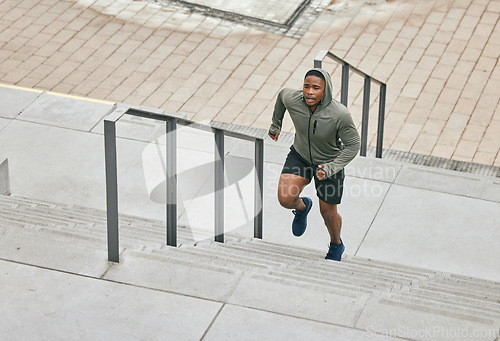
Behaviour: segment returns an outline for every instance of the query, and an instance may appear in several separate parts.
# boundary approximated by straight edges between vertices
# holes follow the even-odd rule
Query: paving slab
[[[498,260],[500,256],[500,250],[490,242],[496,240],[500,238],[498,226],[500,219],[500,203],[399,185],[392,185],[357,255],[387,261],[462,274],[499,281]]]
[[[0,117],[7,118],[14,118],[21,113],[33,102],[42,95],[43,91],[37,90],[29,90],[22,88],[13,87],[2,85],[0,85]],[[2,126],[0,122],[0,130]]]
[[[37,98],[27,107],[23,111],[18,117],[23,120],[54,126],[69,128],[77,130],[90,131],[94,128],[105,115],[113,109],[114,103],[94,100],[87,100],[83,97],[76,101],[74,97],[68,96],[63,96],[55,93],[45,92]]]
[[[286,315],[226,304],[221,311],[205,336],[204,340],[290,340],[349,340],[353,341],[372,340],[394,340],[394,338],[364,331],[341,327],[336,325],[326,324],[315,321],[301,319]]]
[[[0,118],[0,131],[6,127],[12,120],[10,119]]]
[[[2,302],[0,309],[2,338],[12,340],[42,339],[47,340],[65,339],[122,340],[136,340],[140,339],[157,340],[173,339],[178,340],[200,340],[221,307],[221,303],[214,302],[118,283],[82,276],[77,276],[62,272],[0,260],[0,270],[2,274],[2,288],[0,295]]]
[[[342,239],[346,248],[345,254],[354,255],[361,246],[365,237],[368,232],[373,221],[376,217],[390,188],[390,184],[385,182],[347,176],[344,181],[344,192],[342,202],[338,207],[338,211],[342,218]]]

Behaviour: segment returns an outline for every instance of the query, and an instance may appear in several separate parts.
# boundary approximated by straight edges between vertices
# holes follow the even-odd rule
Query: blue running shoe
[[[295,216],[292,225],[292,231],[294,235],[298,237],[302,235],[305,231],[307,226],[307,216],[312,207],[312,201],[311,199],[307,197],[302,197],[304,198],[301,198],[306,206],[307,207],[303,210],[293,210],[292,212]]]
[[[328,252],[325,258],[325,259],[330,260],[332,260],[341,261],[342,255],[345,249],[345,247],[341,239],[341,244],[331,243],[330,244]]]

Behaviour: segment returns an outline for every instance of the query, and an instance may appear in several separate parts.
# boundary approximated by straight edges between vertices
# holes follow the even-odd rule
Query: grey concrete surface
[[[291,340],[330,340],[333,338],[340,340],[387,340],[391,338],[372,333],[306,320],[262,311],[254,310],[245,307],[229,306],[226,305],[219,315],[217,320],[207,334],[204,340],[280,340],[284,339]]]
[[[109,103],[103,103],[96,101],[87,101],[83,98],[75,101],[73,97],[68,97],[45,92],[38,97],[28,106],[23,109],[19,115],[20,120],[49,125],[77,130],[89,131],[113,108]]]
[[[499,203],[423,189],[393,185],[385,199],[358,253],[362,256],[420,266],[436,270],[445,267],[450,271],[473,276],[498,280],[498,259],[500,259],[500,250],[496,247],[489,246],[492,240],[498,240],[500,233],[498,226],[500,219]],[[457,182],[461,182],[460,177]]]
[[[63,272],[56,272],[41,268],[8,262],[0,261],[0,271],[9,281],[2,281],[2,293],[3,303],[0,310],[3,317],[0,321],[0,329],[5,340],[23,340],[34,339],[53,340],[57,339],[128,340],[199,340],[221,306],[220,303],[141,288],[80,276],[76,276]],[[12,309],[20,306],[23,309]],[[173,306],[176,309],[165,309]]]
[[[492,318],[477,317],[478,321],[470,321],[470,315],[454,315],[446,307],[444,317],[429,310],[404,309],[405,304],[392,304],[405,301],[395,294],[365,294],[360,288],[355,295],[347,283],[327,289],[321,280],[305,284],[290,277],[273,277],[264,271],[248,272],[211,263],[198,265],[183,253],[174,263],[161,249],[150,253],[125,248],[119,264],[108,264],[101,234],[69,242],[57,233],[38,240],[29,229],[2,228],[0,232],[0,266],[3,278],[2,304],[0,328],[8,338],[34,338],[42,329],[45,339],[68,337],[103,339],[164,339],[165,334],[179,340],[252,339],[300,339],[304,334],[318,339],[354,340],[400,338],[424,340],[434,338],[411,333],[423,333],[430,324],[434,333],[466,330],[470,337],[476,329],[496,338],[497,308],[492,302]],[[406,266],[415,266],[500,282],[498,249],[500,200],[496,191],[497,179],[388,161],[358,157],[348,166],[344,198],[339,210],[343,217],[343,235],[347,257],[359,256]],[[64,105],[64,116],[50,113],[46,116],[31,103],[26,106],[11,101],[6,114],[0,114],[7,123],[0,127],[1,154],[9,160],[11,188],[13,195],[98,209],[105,209],[104,161],[102,119],[112,105],[42,93],[44,107]],[[156,122],[126,118],[118,138],[119,212],[150,219],[166,219],[162,191],[164,180],[164,129]],[[211,134],[195,132],[190,128],[179,128],[178,135],[179,223],[191,231],[194,242],[206,242],[213,228],[213,138]],[[291,230],[292,213],[279,206],[276,197],[277,180],[289,143],[265,141],[264,215],[264,240],[298,248],[310,248],[320,260],[327,251],[328,236],[319,213],[313,185],[304,190],[314,201],[306,232],[302,238],[292,237]],[[227,232],[247,238],[252,237],[253,199],[253,145],[226,137],[225,227]],[[397,328],[413,319],[420,321],[413,330]],[[91,112],[85,119],[77,115],[81,107]],[[0,94],[11,92],[11,88],[0,87]],[[396,285],[401,295],[409,288]],[[38,322],[19,329],[33,319]],[[64,316],[62,327],[56,322]]]
[[[39,90],[26,89],[10,88],[2,88],[2,95],[0,98],[0,107],[1,117],[8,118],[14,118],[18,115],[28,106],[40,96],[43,92]]]

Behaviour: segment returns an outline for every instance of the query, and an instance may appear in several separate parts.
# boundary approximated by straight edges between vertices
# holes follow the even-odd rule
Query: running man
[[[268,134],[274,141],[278,140],[285,111],[289,113],[295,128],[295,135],[294,142],[287,157],[280,176],[278,187],[278,200],[283,208],[292,209],[295,216],[292,225],[292,231],[295,236],[300,236],[305,232],[307,225],[307,216],[312,206],[312,200],[307,197],[300,197],[301,193],[314,177],[317,195],[319,199],[320,211],[330,236],[330,244],[328,252],[325,258],[340,261],[345,248],[341,238],[342,219],[337,210],[342,198],[344,177],[344,168],[357,154],[360,148],[360,138],[351,116],[347,108],[339,102],[332,98],[332,82],[329,74],[322,69],[316,68],[308,71],[305,76],[302,90],[286,88],[279,92],[275,105],[271,125]]]

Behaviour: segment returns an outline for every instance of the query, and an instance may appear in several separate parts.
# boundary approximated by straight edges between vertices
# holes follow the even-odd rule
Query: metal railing
[[[106,178],[107,231],[108,255],[108,261],[119,262],[119,234],[117,164],[116,141],[116,123],[123,115],[132,115],[166,122],[166,244],[170,246],[177,246],[177,171],[176,167],[177,161],[177,125],[182,125],[197,129],[214,133],[215,143],[214,182],[215,218],[214,233],[216,242],[224,242],[224,136],[255,142],[254,225],[254,237],[262,240],[263,214],[263,180],[264,148],[263,139],[198,123],[170,115],[125,107],[118,107],[104,119],[105,158]]]
[[[341,94],[341,103],[347,107],[348,103],[349,75],[350,71],[364,77],[364,86],[361,129],[361,141],[360,156],[366,156],[367,146],[370,97],[371,84],[372,82],[380,86],[379,108],[377,132],[376,157],[381,159],[382,155],[383,135],[386,97],[386,84],[368,75],[362,71],[354,67],[339,57],[326,50],[321,50],[314,60],[314,68],[321,68],[323,60],[328,57],[342,65]]]

